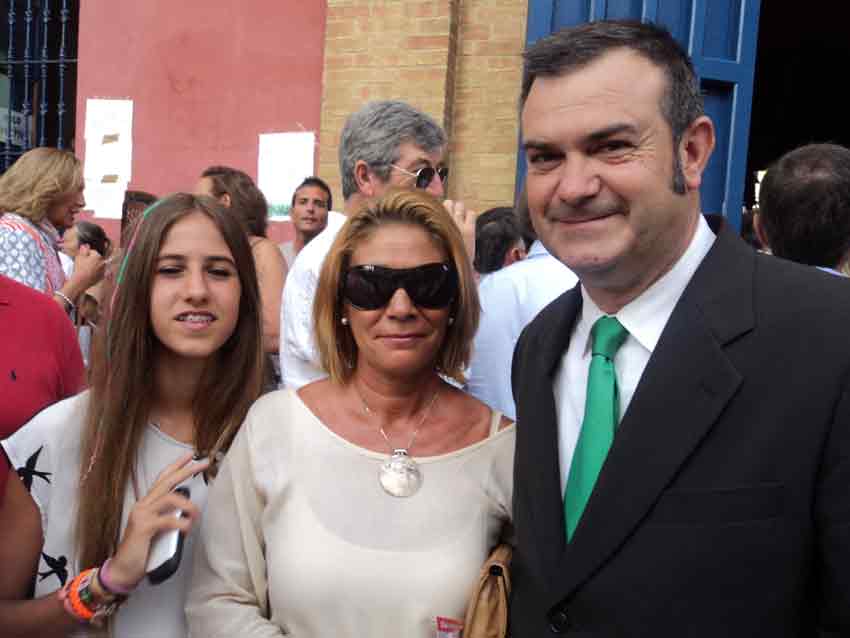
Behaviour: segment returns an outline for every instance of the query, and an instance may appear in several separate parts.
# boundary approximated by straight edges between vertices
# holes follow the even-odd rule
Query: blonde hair
[[[322,365],[335,383],[345,384],[350,380],[357,363],[357,346],[349,329],[342,325],[343,310],[342,287],[343,276],[349,267],[352,254],[360,243],[371,236],[381,227],[388,224],[406,224],[424,229],[444,251],[457,272],[459,284],[457,295],[450,308],[450,314],[455,320],[449,325],[434,366],[443,374],[463,382],[465,369],[469,362],[472,340],[478,327],[480,307],[472,268],[459,229],[441,202],[422,190],[404,190],[392,189],[379,199],[350,217],[340,230],[324,261],[319,280],[313,308],[314,331]]]
[[[80,161],[71,152],[49,147],[37,147],[23,154],[0,178],[0,211],[13,212],[36,223],[43,221],[46,217],[50,208],[60,199],[82,189],[84,184]]]

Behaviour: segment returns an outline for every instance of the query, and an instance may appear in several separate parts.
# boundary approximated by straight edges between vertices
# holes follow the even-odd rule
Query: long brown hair
[[[80,568],[102,564],[115,550],[120,533],[124,496],[129,481],[137,489],[136,465],[139,446],[147,424],[154,387],[157,340],[151,327],[151,289],[157,258],[165,237],[175,223],[195,211],[204,214],[215,223],[232,253],[241,285],[239,319],[232,335],[206,365],[194,400],[195,446],[199,455],[212,457],[228,449],[253,400],[259,395],[262,379],[262,353],[260,302],[254,262],[243,226],[213,199],[182,193],[170,196],[148,210],[133,230],[135,234],[118,273],[114,294],[103,297],[112,300],[105,310],[106,328],[100,331],[93,353],[92,384],[82,442],[79,505],[76,529]]]

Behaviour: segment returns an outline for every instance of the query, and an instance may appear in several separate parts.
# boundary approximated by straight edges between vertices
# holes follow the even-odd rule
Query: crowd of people
[[[721,217],[701,213],[699,187],[715,141],[691,61],[666,30],[651,24],[603,20],[563,30],[536,42],[526,51],[520,110],[526,181],[515,205],[478,213],[447,197],[447,133],[429,115],[398,99],[368,103],[348,117],[340,137],[341,212],[334,210],[330,187],[316,175],[303,180],[292,195],[293,241],[278,246],[267,237],[268,205],[250,175],[234,167],[210,166],[183,192],[163,197],[128,191],[118,247],[97,224],[74,219],[85,205],[81,163],[69,152],[41,147],[25,153],[0,179],[0,565],[0,631],[4,636],[245,637],[458,636],[472,592],[490,552],[502,542],[511,545],[509,631],[511,636],[793,636],[850,634],[850,344],[843,335],[850,305],[850,150],[826,143],[793,150],[768,169],[751,227],[763,250],[749,247]]]

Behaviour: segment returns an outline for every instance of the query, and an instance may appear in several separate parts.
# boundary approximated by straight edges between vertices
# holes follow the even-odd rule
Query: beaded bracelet
[[[67,613],[80,622],[101,626],[106,618],[114,613],[127,598],[127,595],[117,595],[102,587],[110,595],[107,600],[97,603],[91,588],[91,584],[95,579],[99,580],[98,569],[93,568],[84,571],[68,583],[59,593],[59,599],[63,602],[63,606]]]
[[[95,615],[95,610],[90,607],[91,599],[91,593],[88,587],[95,572],[95,569],[89,569],[84,571],[68,583],[64,589],[65,597],[63,604],[67,612],[76,619],[81,622],[89,623]]]

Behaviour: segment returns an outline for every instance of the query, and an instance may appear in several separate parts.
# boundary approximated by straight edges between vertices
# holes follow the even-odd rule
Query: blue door
[[[740,227],[741,212],[746,168],[760,0],[529,0],[527,43],[532,42],[564,27],[600,19],[637,19],[664,25],[691,56],[703,90],[706,110],[716,126],[717,144],[704,177],[701,191],[702,207],[705,212],[722,212],[735,227]],[[524,174],[524,162],[520,162],[520,175]]]

